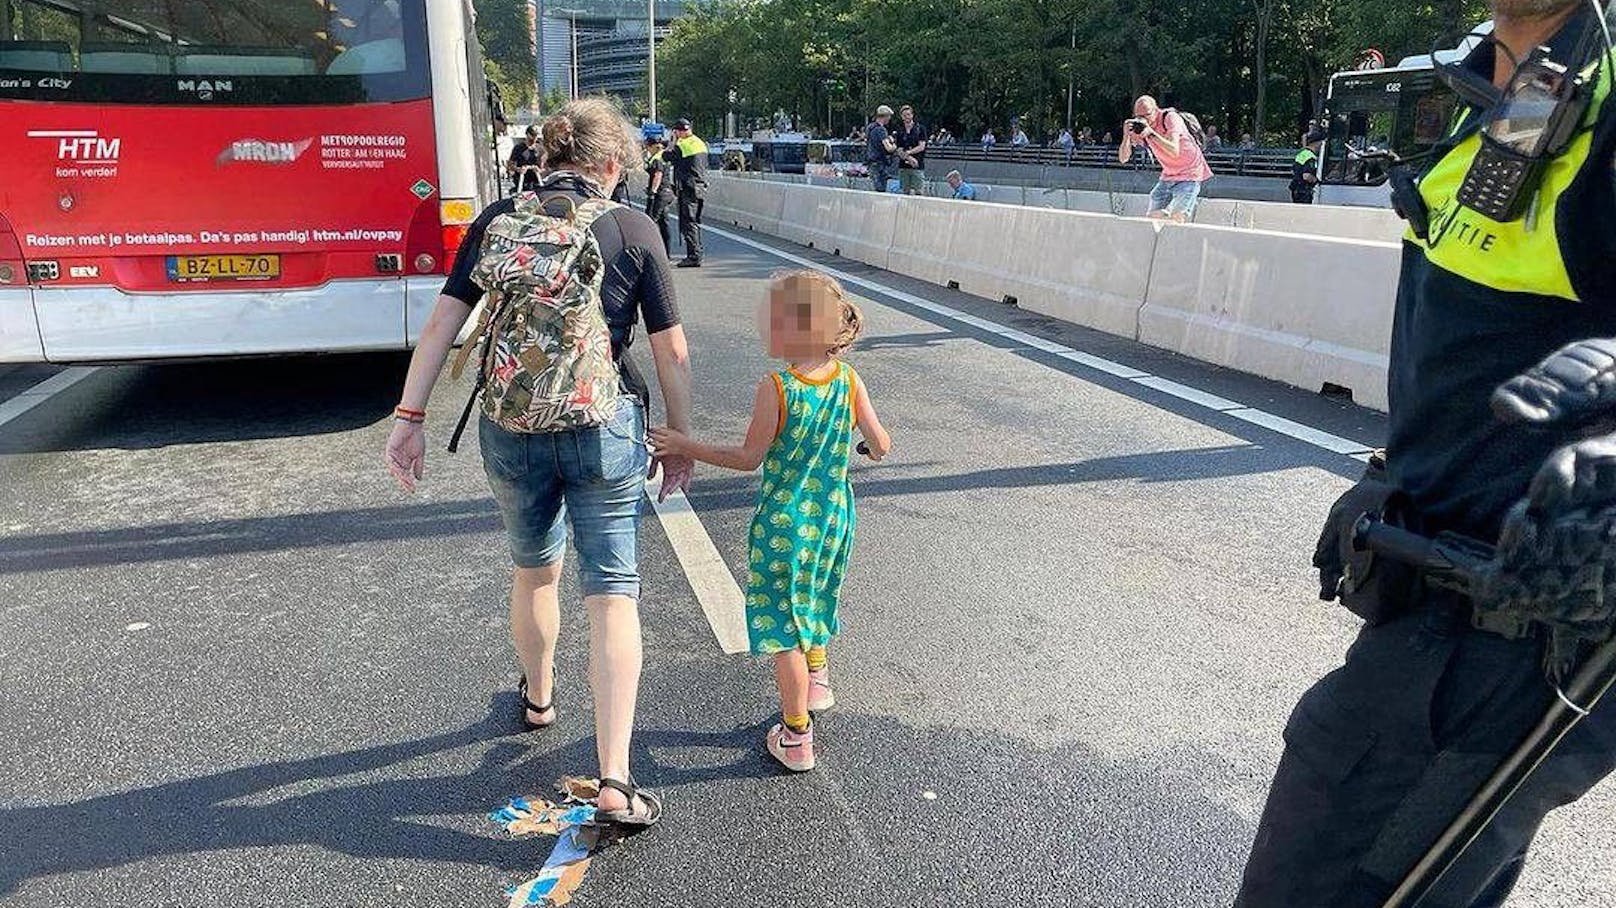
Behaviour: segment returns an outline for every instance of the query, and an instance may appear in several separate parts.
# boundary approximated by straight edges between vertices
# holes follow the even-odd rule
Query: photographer
[[[1324,600],[1339,599],[1366,623],[1342,664],[1303,695],[1284,730],[1284,748],[1244,875],[1237,908],[1320,908],[1384,904],[1471,798],[1555,705],[1583,716],[1536,767],[1420,903],[1431,908],[1492,908],[1506,903],[1546,814],[1583,796],[1616,768],[1616,699],[1564,693],[1563,685],[1593,643],[1609,636],[1616,605],[1616,278],[1616,189],[1610,173],[1616,148],[1616,108],[1607,91],[1616,63],[1588,0],[1491,0],[1495,30],[1460,62],[1438,64],[1437,77],[1465,91],[1447,137],[1395,180],[1398,209],[1408,219],[1389,355],[1389,430],[1387,455],[1332,507],[1314,556]],[[1447,531],[1496,547],[1483,583],[1465,594],[1440,587],[1441,572],[1365,555],[1353,544],[1357,519],[1368,513],[1427,537]],[[1567,73],[1584,74],[1574,89],[1545,100],[1537,88]],[[1521,130],[1522,121],[1566,127]]]
[[[1118,160],[1125,165],[1131,161],[1136,147],[1147,147],[1161,164],[1162,174],[1152,191],[1149,217],[1169,219],[1182,224],[1192,218],[1204,183],[1213,176],[1201,148],[1176,110],[1160,108],[1153,96],[1139,97],[1134,106],[1134,117],[1123,123],[1124,139],[1119,148]]]

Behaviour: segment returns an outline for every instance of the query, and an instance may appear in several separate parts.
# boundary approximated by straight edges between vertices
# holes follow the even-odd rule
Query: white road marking
[[[660,479],[647,481],[646,490],[663,528],[724,654],[746,653],[749,649],[744,595],[705,528],[682,492],[676,492],[663,502],[659,502]]]
[[[728,231],[704,225],[706,230],[796,265],[830,274],[843,283],[893,298],[945,318],[1051,354],[1086,367],[1155,390],[1191,404],[1251,423],[1334,454],[1343,454],[1366,462],[1373,446],[1339,436],[1118,363],[998,324],[856,275],[841,271]]]
[[[63,370],[0,404],[0,426],[4,426],[45,402],[53,396],[73,386],[98,371],[98,367],[72,367]]]

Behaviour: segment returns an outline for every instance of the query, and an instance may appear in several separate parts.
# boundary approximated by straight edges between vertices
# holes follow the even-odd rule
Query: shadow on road
[[[82,568],[324,547],[360,543],[499,532],[504,528],[492,499],[475,499],[443,503],[346,510],[289,515],[165,524],[109,530],[9,536],[0,539],[0,574]]]
[[[831,748],[824,768],[808,777],[787,779],[758,749],[763,725],[715,731],[644,730],[636,736],[636,775],[668,796],[669,819],[632,849],[602,857],[588,885],[623,895],[700,898],[722,885],[742,904],[765,904],[776,883],[768,873],[737,873],[738,867],[799,846],[802,878],[833,881],[845,905],[889,905],[896,886],[924,901],[934,898],[960,904],[998,903],[1011,893],[1039,893],[1032,902],[1087,905],[1214,904],[1210,894],[1227,887],[1249,836],[1249,823],[1201,794],[1231,769],[1193,751],[1117,761],[1076,744],[1045,749],[989,731],[914,727],[889,717],[843,712],[820,719]],[[543,753],[544,737],[514,737],[514,695],[493,697],[491,719],[457,731],[354,751],[259,765],[72,802],[0,810],[0,838],[9,850],[0,874],[0,897],[15,893],[30,881],[133,865],[152,859],[237,849],[309,846],[363,860],[405,859],[420,862],[412,872],[434,875],[431,865],[481,865],[511,876],[536,869],[548,845],[506,839],[480,818],[514,794],[541,794],[548,781],[593,765],[593,741],[586,736]],[[404,763],[436,758],[469,745],[486,748],[471,770],[375,779]],[[339,876],[310,854],[310,870],[336,887]],[[49,882],[30,893],[47,901],[65,893]],[[207,874],[227,874],[229,864],[211,861]]]
[[[891,468],[907,466],[898,460],[879,467],[867,467],[853,474],[853,485],[856,497],[870,498],[989,489],[1034,488],[1132,479],[1144,483],[1181,482],[1260,474],[1318,464],[1314,458],[1260,445],[1229,445],[1195,449],[1164,451],[1099,458],[1068,463],[1010,467],[936,476],[889,477]],[[725,477],[716,479],[702,477],[687,494],[697,509],[745,508],[756,503],[756,481],[753,477]],[[0,572],[5,562],[0,556]]]
[[[396,401],[409,360],[403,352],[243,359],[218,362],[112,366],[6,427],[0,442],[0,455],[98,449],[149,449],[177,445],[319,435],[353,430],[386,418]]]

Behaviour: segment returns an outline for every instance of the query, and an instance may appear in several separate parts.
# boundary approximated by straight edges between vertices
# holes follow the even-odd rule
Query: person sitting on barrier
[[[997,146],[997,139],[993,130],[990,128],[985,130],[980,141],[983,152],[988,152]]]
[[[1200,146],[1177,111],[1160,107],[1155,98],[1145,94],[1134,103],[1134,117],[1124,122],[1124,141],[1117,152],[1119,161],[1125,164],[1131,161],[1136,147],[1151,151],[1161,164],[1162,174],[1151,193],[1149,217],[1184,223],[1192,218],[1204,183],[1213,176]]]
[[[851,366],[840,359],[861,333],[864,317],[835,280],[814,271],[797,271],[776,278],[769,289],[766,340],[769,355],[790,365],[763,378],[755,388],[752,418],[743,443],[738,447],[706,445],[670,428],[653,429],[651,435],[658,454],[692,457],[702,462],[747,472],[763,468],[758,505],[750,528],[750,576],[745,603],[751,651],[773,657],[783,719],[766,736],[767,751],[790,771],[809,771],[816,765],[812,714],[834,706],[825,649],[839,631],[840,592],[854,540],[854,499],[848,476],[855,428],[864,438],[857,451],[878,462],[891,450],[891,441],[876,414],[867,388]]]
[[[960,171],[952,170],[946,176],[946,182],[951,187],[953,200],[977,200],[977,189],[971,184],[964,182]]]

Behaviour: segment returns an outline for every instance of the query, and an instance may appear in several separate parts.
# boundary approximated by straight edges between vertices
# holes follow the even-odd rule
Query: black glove
[[[1616,339],[1593,339],[1572,344],[1556,352],[1537,366],[1497,388],[1492,398],[1493,411],[1504,422],[1575,428],[1595,418],[1616,415]],[[1574,442],[1551,454],[1532,480],[1526,497],[1527,508],[1535,517],[1583,508],[1597,508],[1616,501],[1616,435],[1601,434]]]
[[[1582,508],[1550,514],[1535,513],[1525,499],[1513,508],[1505,521],[1494,562],[1474,600],[1482,607],[1504,611],[1514,618],[1547,628],[1546,667],[1552,677],[1562,679],[1574,669],[1586,645],[1605,641],[1616,626],[1616,507]]]
[[[1384,455],[1377,452],[1364,476],[1333,504],[1317,542],[1312,564],[1319,572],[1320,600],[1334,602],[1342,592],[1342,582],[1346,574],[1348,563],[1354,559],[1351,536],[1352,528],[1359,518],[1367,514],[1381,516],[1395,492],[1385,481]]]

